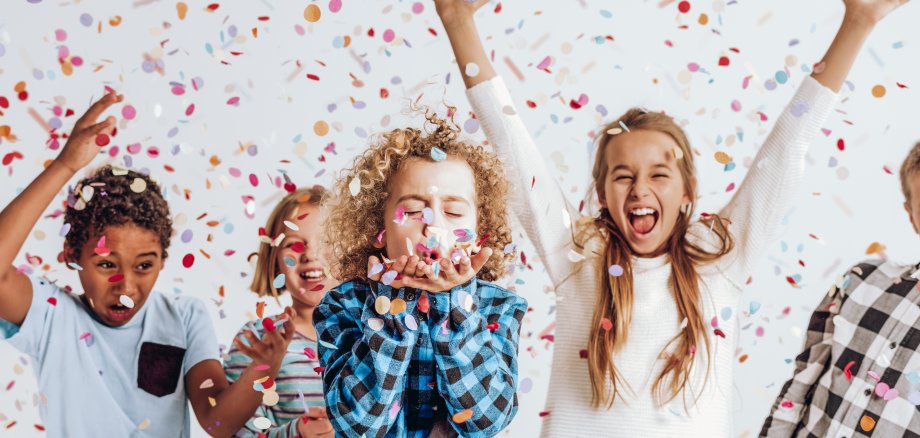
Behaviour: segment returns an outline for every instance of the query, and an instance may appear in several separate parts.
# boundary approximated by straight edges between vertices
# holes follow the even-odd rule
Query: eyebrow
[[[408,194],[410,195],[405,195],[399,198],[396,203],[398,205],[406,201],[411,201],[411,200],[423,202],[427,202],[428,199],[419,195],[415,194]],[[444,202],[460,202],[464,203],[468,205],[472,205],[470,201],[464,197],[455,195],[448,195],[443,197]]]
[[[614,172],[620,170],[631,170],[629,166],[623,164],[619,164],[612,169],[611,172]],[[653,169],[662,168],[669,170],[671,170],[671,167],[665,163],[657,163],[652,166]]]
[[[140,258],[144,257],[151,256],[155,257],[159,255],[158,253],[154,251],[150,251],[142,254],[140,254],[135,258]],[[111,251],[109,255],[115,256],[119,256],[119,253],[115,251]],[[93,251],[92,257],[102,257],[97,254]]]

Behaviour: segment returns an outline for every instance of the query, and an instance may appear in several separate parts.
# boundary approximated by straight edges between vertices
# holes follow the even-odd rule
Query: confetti
[[[609,275],[616,277],[622,276],[624,274],[624,270],[621,265],[614,264],[609,267],[608,270]]]
[[[277,289],[281,289],[285,286],[286,282],[285,274],[282,273],[277,275],[274,279],[272,283],[276,290]]]
[[[389,298],[385,296],[378,296],[375,301],[375,309],[378,314],[383,315],[387,314],[391,308],[391,302]],[[395,272],[394,270],[389,272]]]
[[[214,383],[212,379],[208,378],[200,384],[199,388],[202,389],[208,389],[214,387]]]
[[[383,275],[381,279],[381,283],[388,286],[392,284],[392,283],[396,278],[398,274],[399,273],[393,270],[389,270]]]
[[[453,422],[457,424],[462,424],[471,419],[473,415],[473,411],[470,409],[466,409],[466,410],[455,413],[452,417]]]
[[[467,64],[466,65],[464,71],[465,75],[469,77],[475,77],[479,75],[480,69],[478,65],[475,63],[471,62]]]
[[[252,424],[257,428],[261,430],[266,430],[272,427],[272,423],[270,419],[261,416],[254,419]]]
[[[135,307],[135,303],[132,298],[126,295],[120,295],[119,300],[120,304],[130,309],[132,309]]]
[[[447,157],[446,153],[444,151],[437,147],[433,147],[431,150],[431,154],[430,154],[432,159],[437,162],[445,160]]]
[[[886,93],[886,88],[882,85],[876,85],[872,88],[871,92],[874,97],[879,98],[884,97]]]

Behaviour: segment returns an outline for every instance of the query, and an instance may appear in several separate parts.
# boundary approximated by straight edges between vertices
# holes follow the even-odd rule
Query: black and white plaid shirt
[[[785,384],[761,430],[761,436],[853,437],[862,436],[891,437],[920,437],[920,296],[917,286],[918,265],[905,266],[879,260],[861,262],[835,283],[810,318],[803,352],[796,358],[796,367],[793,377]]]

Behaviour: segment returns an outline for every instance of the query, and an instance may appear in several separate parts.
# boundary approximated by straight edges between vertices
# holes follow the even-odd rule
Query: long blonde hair
[[[670,279],[679,318],[686,318],[686,326],[669,341],[662,352],[667,362],[652,386],[653,397],[660,406],[676,398],[688,385],[699,344],[705,349],[707,359],[710,347],[698,281],[697,266],[715,260],[731,251],[733,240],[726,226],[718,217],[712,216],[705,218],[721,242],[716,252],[709,252],[685,238],[694,213],[692,208],[681,212],[665,247],[673,270]],[[624,383],[620,372],[614,364],[613,356],[626,344],[632,315],[634,293],[630,247],[607,209],[602,209],[594,224],[606,238],[604,257],[606,266],[619,265],[624,269],[621,276],[605,275],[597,298],[588,348],[589,375],[592,386],[592,404],[612,406]],[[625,124],[630,130],[649,130],[668,134],[677,144],[681,153],[676,152],[679,170],[683,178],[685,191],[691,199],[696,199],[696,181],[693,154],[684,131],[666,114],[633,108],[605,127],[597,139],[595,160],[592,172],[592,192],[603,185],[608,171],[605,156],[606,147],[615,134],[609,133]],[[600,328],[604,318],[609,318],[612,324],[611,331]],[[607,390],[607,380],[611,382],[612,392]]]
[[[283,232],[285,228],[284,221],[292,220],[296,217],[299,206],[305,204],[319,206],[323,197],[326,193],[326,188],[317,185],[312,187],[298,189],[286,195],[275,207],[267,219],[265,231],[269,239],[274,239]],[[277,246],[262,242],[259,248],[255,271],[250,288],[254,292],[261,297],[269,295],[277,299],[281,294],[274,285],[273,280],[278,273],[277,254],[279,250]]]

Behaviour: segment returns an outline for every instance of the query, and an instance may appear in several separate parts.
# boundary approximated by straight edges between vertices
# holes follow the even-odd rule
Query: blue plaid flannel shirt
[[[468,283],[440,293],[429,293],[411,288],[394,289],[381,283],[356,280],[346,282],[329,291],[314,313],[314,323],[318,334],[320,363],[325,369],[323,373],[324,390],[328,414],[339,436],[361,437],[427,437],[435,424],[447,422],[462,436],[493,436],[508,425],[517,411],[517,353],[521,321],[527,310],[526,300],[507,290],[475,278]],[[395,304],[397,299],[405,302],[406,310],[395,315],[390,312],[378,313],[374,304],[379,297],[386,297]],[[417,306],[426,294],[430,308],[425,312]],[[455,413],[460,417],[468,415],[472,414],[467,421],[452,422]]]

